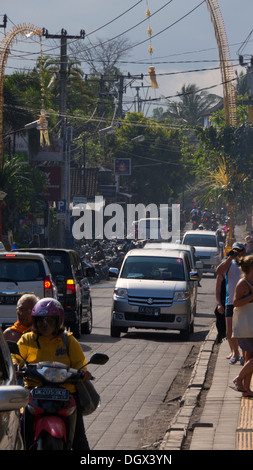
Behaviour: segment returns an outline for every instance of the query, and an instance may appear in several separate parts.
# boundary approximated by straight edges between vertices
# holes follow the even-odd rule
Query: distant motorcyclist
[[[206,208],[205,207],[203,214],[203,219],[206,220],[204,219],[208,219],[212,216],[211,215],[210,211]]]
[[[211,223],[211,215],[210,211],[206,208],[205,208],[203,213],[203,217],[202,220],[204,225],[206,229],[210,229]]]
[[[199,213],[197,208],[193,208],[190,214],[192,223],[193,224],[193,228],[197,228],[200,218],[199,220]]]

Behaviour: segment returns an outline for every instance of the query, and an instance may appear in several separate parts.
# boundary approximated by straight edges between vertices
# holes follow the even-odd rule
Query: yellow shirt
[[[74,338],[73,334],[68,332],[68,349],[61,335],[51,339],[44,336],[38,336],[37,333],[31,332],[23,334],[18,343],[20,353],[25,360],[29,363],[36,363],[44,361],[57,362],[63,363],[75,369],[78,369],[86,364],[86,360],[79,342]],[[25,385],[31,387],[39,384],[37,382],[31,381],[31,379],[25,379]],[[22,365],[23,361],[19,356],[14,356],[12,361]],[[68,388],[72,394],[75,390],[75,386],[71,384],[65,384],[64,387]],[[36,341],[38,337],[38,342]]]

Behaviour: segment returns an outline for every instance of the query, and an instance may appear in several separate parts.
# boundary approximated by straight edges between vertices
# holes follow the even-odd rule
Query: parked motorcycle
[[[33,443],[31,448],[34,450],[71,450],[74,436],[76,421],[76,403],[72,394],[62,385],[67,383],[76,384],[81,381],[81,369],[77,370],[58,362],[40,362],[35,364],[31,364],[25,361],[24,369],[17,374],[26,378],[35,379],[39,381],[41,385],[33,388],[30,392],[29,401],[27,405],[26,412],[32,421],[33,434]],[[107,355],[103,354],[93,354],[88,364],[104,365],[109,359]],[[20,355],[17,344],[9,341],[8,342],[11,353]]]

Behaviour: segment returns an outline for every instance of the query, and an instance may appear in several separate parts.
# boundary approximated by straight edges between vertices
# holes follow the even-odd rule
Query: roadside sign
[[[65,220],[66,214],[65,212],[59,212],[57,213],[56,214],[56,219],[59,220]]]
[[[60,200],[56,201],[56,207],[57,211],[64,211],[65,213],[66,209],[66,200],[62,199],[64,200]]]

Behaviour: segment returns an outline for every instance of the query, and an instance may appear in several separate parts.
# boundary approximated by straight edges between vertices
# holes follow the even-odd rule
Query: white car
[[[192,270],[196,270],[199,272],[203,267],[203,263],[197,259],[197,258],[195,254],[195,249],[193,246],[189,245],[182,245],[182,244],[166,242],[152,243],[146,242],[143,248],[146,249],[158,249],[175,250],[179,250],[179,249],[187,252],[189,256]]]
[[[57,298],[57,291],[52,279],[51,273],[47,263],[43,255],[35,253],[0,252],[0,325],[3,329],[15,323],[17,319],[16,307],[18,299],[25,293],[32,293],[40,298],[47,297]]]
[[[110,268],[110,276],[118,277],[114,290],[111,317],[111,337],[119,337],[122,332],[127,332],[128,328],[164,330],[179,330],[182,339],[187,341],[194,327],[194,317],[196,313],[196,306],[195,283],[198,279],[197,271],[191,271],[191,267],[188,254],[184,251],[180,251],[180,244],[178,251],[138,249],[131,250],[127,253],[120,269]]]
[[[202,273],[211,273],[215,274],[217,266],[219,265],[222,259],[222,255],[223,243],[219,242],[215,231],[201,230],[191,230],[193,231],[188,231],[183,235],[182,244],[194,246],[195,250],[195,254],[198,259],[203,262],[203,266]]]

